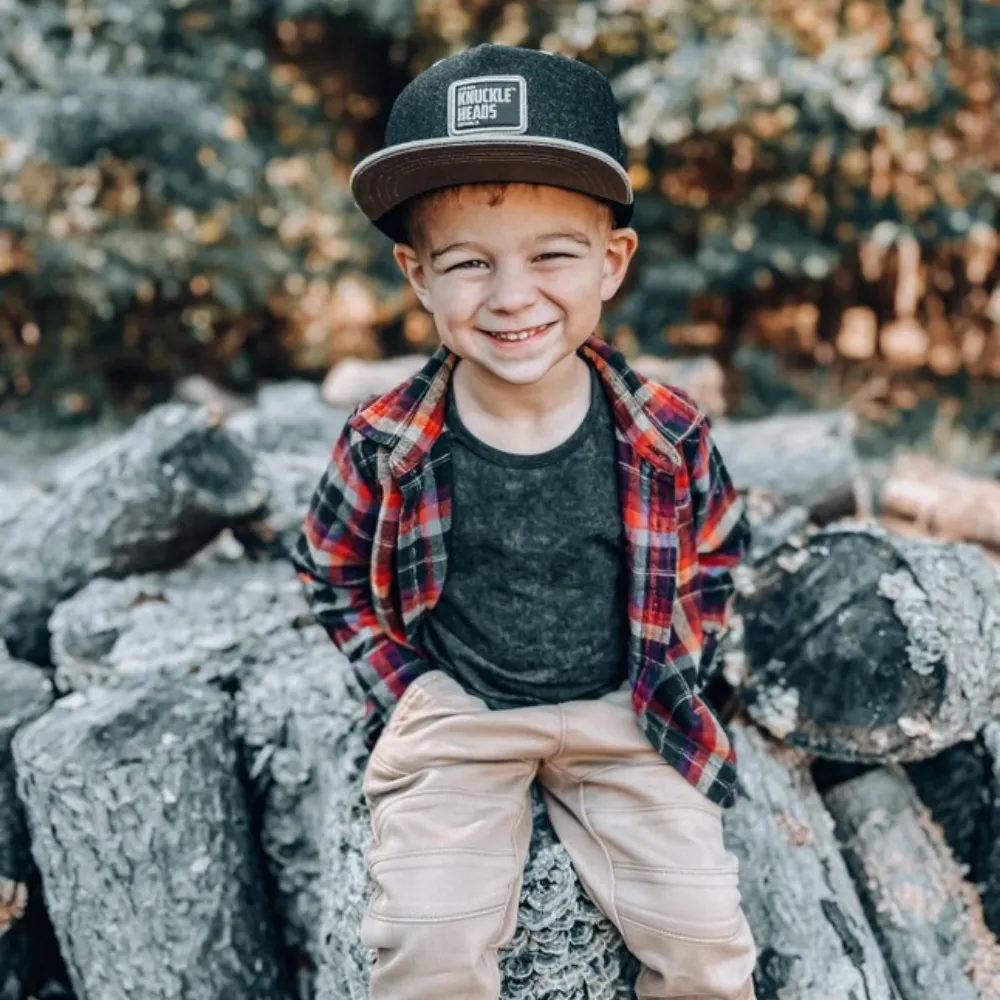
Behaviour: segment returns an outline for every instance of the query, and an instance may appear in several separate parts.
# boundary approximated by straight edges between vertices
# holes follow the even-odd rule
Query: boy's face
[[[638,242],[634,229],[612,229],[609,211],[595,200],[574,192],[547,186],[510,184],[497,204],[496,185],[471,185],[443,193],[422,206],[415,221],[416,247],[398,243],[394,256],[425,308],[432,312],[441,341],[457,355],[507,383],[526,385],[538,382],[575,351],[595,331],[603,305],[621,285]],[[519,334],[526,339],[512,341],[497,339],[495,333]]]

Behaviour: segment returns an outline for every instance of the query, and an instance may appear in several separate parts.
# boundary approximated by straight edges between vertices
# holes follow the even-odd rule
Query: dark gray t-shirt
[[[591,368],[591,407],[584,421],[568,440],[546,452],[533,455],[512,454],[495,449],[472,435],[459,418],[451,383],[446,404],[446,426],[451,435],[454,475],[453,506],[446,579],[440,600],[422,621],[419,639],[430,661],[495,709],[598,697],[618,687],[626,677],[627,640],[627,563],[617,475],[613,414],[596,372]]]

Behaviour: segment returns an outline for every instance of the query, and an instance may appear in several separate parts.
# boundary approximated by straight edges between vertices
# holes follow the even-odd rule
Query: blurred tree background
[[[177,378],[196,371],[235,391],[248,391],[262,378],[319,377],[340,358],[392,356],[436,347],[433,326],[398,278],[388,244],[356,211],[346,188],[351,167],[379,144],[391,100],[407,81],[438,58],[481,40],[540,47],[584,59],[608,75],[619,100],[642,242],[635,272],[607,314],[603,333],[630,356],[711,354],[744,390],[743,413],[780,408],[788,397],[823,406],[860,396],[882,414],[917,409],[925,399],[973,405],[986,432],[1000,434],[1000,297],[997,204],[1000,197],[1000,5],[993,0],[85,0],[0,0],[0,416],[41,407],[58,418],[85,419],[107,408],[141,409],[166,396]]]

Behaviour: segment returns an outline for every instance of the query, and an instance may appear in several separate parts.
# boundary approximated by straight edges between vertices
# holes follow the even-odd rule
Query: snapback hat
[[[384,148],[360,161],[350,177],[351,192],[358,206],[377,228],[397,242],[404,239],[399,208],[408,200],[427,192],[459,184],[517,182],[548,184],[580,192],[610,203],[618,226],[627,225],[632,215],[633,192],[625,166],[625,154],[615,101],[608,81],[600,72],[573,58],[536,50],[486,43],[439,61],[413,79],[397,97],[388,119]]]

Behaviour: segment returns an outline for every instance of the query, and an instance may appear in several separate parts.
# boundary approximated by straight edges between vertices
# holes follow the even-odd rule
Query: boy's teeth
[[[543,325],[527,330],[521,331],[514,333],[491,333],[491,335],[497,339],[507,340],[511,341],[518,340],[524,340],[543,329]]]

